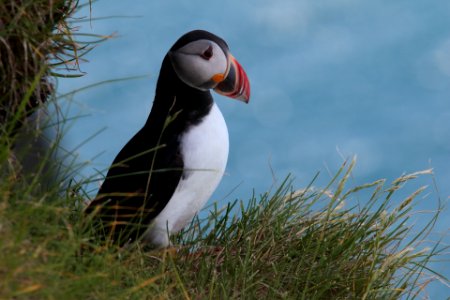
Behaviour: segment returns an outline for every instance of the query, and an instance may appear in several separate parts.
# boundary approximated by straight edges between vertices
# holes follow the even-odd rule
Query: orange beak
[[[250,86],[248,78],[244,70],[237,60],[230,54],[229,55],[230,64],[228,73],[226,77],[222,79],[214,89],[218,93],[222,95],[248,103],[250,98]],[[219,81],[219,78],[216,79]]]

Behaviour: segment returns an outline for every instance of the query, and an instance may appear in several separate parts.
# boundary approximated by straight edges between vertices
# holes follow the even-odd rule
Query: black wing
[[[152,221],[164,208],[172,196],[182,176],[183,162],[179,147],[179,139],[177,135],[166,135],[161,140],[161,136],[154,136],[150,133],[144,128],[135,135],[118,154],[107,174],[106,178],[99,191],[97,196],[86,209],[86,213],[93,216],[95,228],[104,236],[121,245],[129,241],[138,239],[145,231]]]

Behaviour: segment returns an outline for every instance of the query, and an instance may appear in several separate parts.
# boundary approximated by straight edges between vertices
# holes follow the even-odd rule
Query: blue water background
[[[423,1],[399,0],[360,1],[354,0],[314,1],[179,1],[132,1],[104,0],[92,4],[92,17],[125,16],[140,16],[131,18],[123,17],[80,23],[80,32],[107,34],[117,33],[116,37],[100,45],[86,57],[90,62],[81,62],[81,70],[87,74],[82,78],[59,80],[58,90],[61,94],[99,81],[146,74],[142,79],[107,84],[78,93],[73,98],[60,100],[65,105],[71,104],[70,114],[79,118],[66,133],[65,147],[72,150],[104,128],[101,133],[77,149],[77,162],[90,162],[82,171],[83,176],[92,176],[107,168],[120,149],[144,123],[150,110],[162,58],[177,38],[191,29],[206,29],[224,38],[230,46],[232,52],[245,68],[251,81],[252,97],[248,105],[219,96],[214,96],[226,119],[229,129],[231,146],[227,173],[212,199],[223,203],[237,199],[248,199],[252,193],[263,193],[291,172],[295,178],[295,186],[301,188],[307,185],[316,173],[321,172],[315,186],[324,186],[345,160],[355,155],[359,158],[349,184],[356,185],[384,178],[390,181],[405,173],[434,168],[434,177],[426,176],[408,184],[398,200],[423,185],[430,186],[419,199],[416,211],[428,211],[437,209],[438,197],[445,203],[450,196],[450,0]],[[431,238],[449,245],[449,209],[445,210]],[[450,289],[433,282],[429,290],[431,299],[442,299],[450,294]],[[435,265],[438,270],[450,276],[449,261]],[[420,225],[430,214],[418,214],[415,221]],[[77,16],[89,16],[89,9],[84,9]]]

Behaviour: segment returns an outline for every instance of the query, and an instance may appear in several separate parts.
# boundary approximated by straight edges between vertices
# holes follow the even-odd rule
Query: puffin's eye
[[[209,60],[213,55],[213,49],[211,45],[200,55],[200,56],[206,60]]]

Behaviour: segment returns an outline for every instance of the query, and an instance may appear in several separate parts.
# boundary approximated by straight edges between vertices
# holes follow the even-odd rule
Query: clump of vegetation
[[[14,125],[14,129],[18,129],[28,116],[54,95],[52,80],[53,76],[80,76],[81,74],[78,69],[78,61],[91,47],[76,42],[68,20],[77,8],[78,1],[74,0],[1,0],[0,5],[0,73],[2,74],[0,84],[0,124]],[[11,133],[2,128],[2,135]]]
[[[83,198],[76,193],[47,193],[38,198],[29,196],[25,188],[6,194],[8,183],[2,181],[0,207],[0,252],[3,258],[0,262],[0,298],[15,298],[107,299],[116,298],[221,299],[225,298],[268,299],[298,298],[305,299],[384,299],[415,298],[425,295],[429,281],[446,280],[429,269],[429,263],[439,257],[444,248],[437,243],[428,248],[424,243],[439,214],[439,209],[431,216],[428,224],[421,228],[412,228],[409,223],[415,198],[424,190],[419,189],[401,202],[395,202],[398,191],[406,183],[420,175],[425,176],[429,171],[403,176],[388,185],[382,179],[366,185],[345,189],[354,163],[347,168],[343,167],[329,185],[323,189],[314,189],[310,186],[296,191],[288,178],[275,192],[252,197],[249,201],[235,202],[219,210],[215,205],[204,220],[197,219],[174,239],[174,247],[162,250],[149,250],[138,243],[124,248],[104,247],[100,241],[96,242],[86,230],[90,226],[82,216]],[[367,198],[356,203],[356,196],[360,197],[362,191],[371,191]]]
[[[397,299],[403,296],[415,298],[426,288],[429,277],[425,275],[428,263],[444,249],[427,249],[422,243],[433,226],[439,212],[434,215],[426,226],[419,229],[413,235],[408,223],[412,209],[412,202],[425,188],[420,188],[395,207],[391,205],[395,194],[404,183],[431,171],[426,171],[403,176],[386,186],[385,181],[381,180],[346,190],[345,185],[353,167],[354,162],[346,169],[342,168],[327,188],[319,190],[308,188],[298,191],[293,190],[288,179],[273,194],[265,193],[258,198],[253,197],[246,206],[240,201],[241,212],[238,216],[231,214],[231,205],[221,214],[216,209],[204,223],[198,221],[180,236],[180,243],[192,245],[173,258],[176,263],[172,267],[184,289],[176,292],[203,296],[200,298],[259,298],[272,299],[276,298],[315,299]],[[363,191],[371,191],[367,199],[356,203],[355,198]]]
[[[94,48],[95,44],[107,38],[97,35],[79,33],[73,23],[71,18],[75,12],[90,2],[80,5],[78,0],[1,0],[0,5],[0,151],[0,172],[2,176],[25,179],[33,181],[38,179],[42,182],[54,180],[55,170],[61,166],[55,160],[57,145],[55,141],[59,139],[59,126],[61,122],[54,89],[56,77],[76,77],[84,75],[79,68],[79,63],[88,52]],[[47,115],[47,107],[53,105],[51,117]],[[47,178],[43,178],[42,173],[47,173]],[[88,37],[87,41],[79,39]]]

